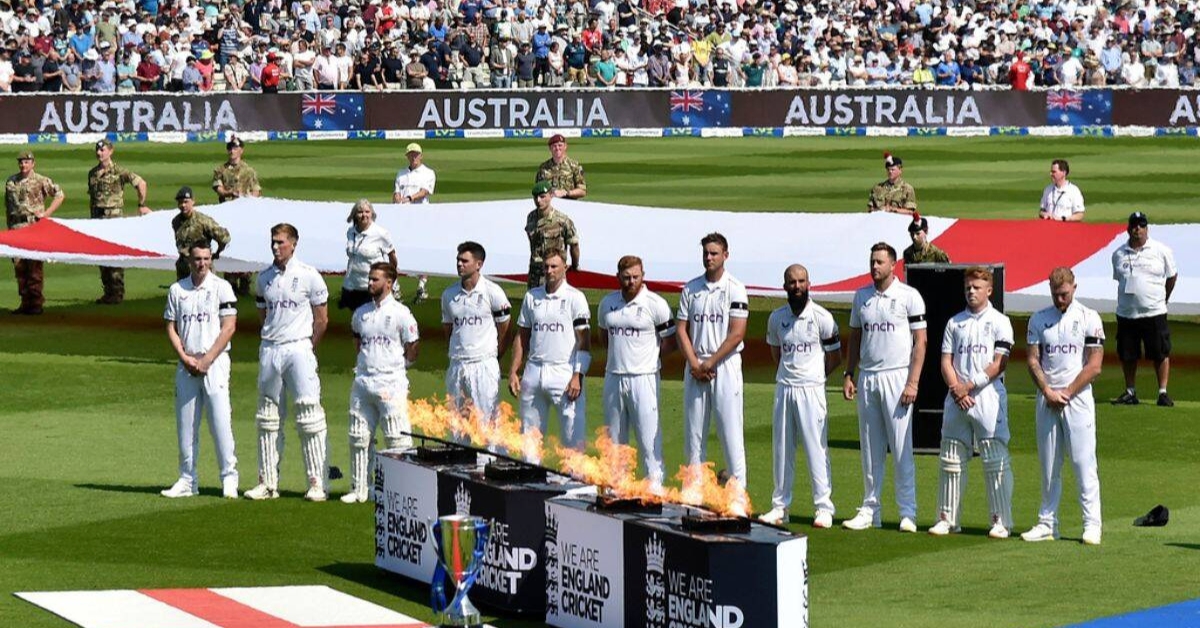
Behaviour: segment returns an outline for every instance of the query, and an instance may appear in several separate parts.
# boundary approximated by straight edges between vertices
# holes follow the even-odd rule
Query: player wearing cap
[[[799,440],[803,442],[808,463],[813,502],[815,510],[813,527],[831,528],[835,509],[832,499],[831,474],[827,443],[828,431],[825,385],[828,377],[841,361],[841,343],[838,327],[832,315],[824,308],[809,298],[810,283],[807,268],[795,263],[785,270],[783,285],[789,303],[771,312],[767,327],[767,341],[773,358],[778,364],[773,412],[773,478],[772,510],[761,517],[764,522],[778,525],[787,523],[794,479],[794,455]]]
[[[904,532],[916,532],[916,490],[911,428],[912,406],[916,399],[927,342],[925,304],[920,294],[895,276],[896,252],[891,246],[881,242],[871,247],[870,270],[873,284],[856,290],[851,312],[847,367],[843,380],[844,399],[856,400],[858,417],[864,491],[863,503],[855,517],[842,523],[845,528],[857,530],[881,526],[881,498],[887,451],[892,451],[896,499],[901,517],[899,528]],[[856,381],[855,372],[860,366],[862,370]]]
[[[912,221],[908,227],[908,232],[912,241],[912,245],[906,248],[903,253],[903,259],[906,265],[920,263],[950,263],[950,259],[946,253],[928,240],[928,220],[914,212]]]
[[[231,425],[231,406],[229,389],[230,367],[229,349],[236,325],[236,298],[229,283],[211,272],[213,256],[208,241],[198,241],[188,248],[190,273],[172,285],[169,290],[164,315],[169,340],[179,359],[175,377],[177,431],[179,451],[179,480],[160,494],[170,498],[189,497],[199,493],[199,484],[196,469],[199,447],[200,424],[206,410],[217,456],[224,497],[237,499],[238,495],[237,461]]]
[[[406,157],[408,161],[408,167],[398,173],[395,182],[392,202],[400,204],[427,204],[435,189],[436,183],[436,172],[424,164],[422,147],[417,143],[409,143],[406,148]],[[420,275],[414,302],[421,302],[428,298],[426,285],[427,275]]]
[[[664,473],[659,411],[660,358],[677,349],[676,330],[667,301],[644,286],[644,268],[641,258],[627,254],[618,261],[617,276],[621,289],[604,296],[597,308],[597,326],[604,331],[600,336],[607,345],[607,358],[603,394],[604,418],[612,439],[622,444],[629,443],[631,431],[636,437],[642,465],[653,490],[661,490]]]
[[[219,259],[220,254],[230,243],[230,233],[211,217],[195,210],[194,195],[190,187],[183,185],[176,194],[177,206],[180,212],[173,218],[171,223],[179,256],[176,261],[177,279],[183,279],[192,273],[189,250],[197,241],[209,244],[214,241],[218,244],[216,250],[211,252],[211,262]]]
[[[215,168],[213,173],[212,186],[218,197],[218,202],[222,203],[244,197],[261,197],[261,188],[256,171],[243,160],[244,142],[236,136],[232,136],[226,143],[228,160]],[[224,273],[225,278],[234,286],[235,294],[247,296],[250,292],[251,273]]]
[[[584,379],[590,364],[590,318],[589,307],[583,293],[566,283],[565,253],[555,249],[545,256],[546,284],[530,289],[523,299],[517,322],[518,328],[509,375],[509,391],[519,399],[524,432],[537,427],[543,436],[547,433],[550,411],[555,408],[559,417],[562,446],[582,451],[586,441],[586,395]],[[540,462],[540,449],[523,452],[526,459],[532,462]],[[522,375],[520,371],[523,360],[526,364]]]
[[[991,307],[990,298],[994,287],[991,270],[973,265],[964,272],[964,290],[967,307],[948,322],[942,339],[940,369],[948,390],[943,409],[937,522],[928,533],[940,536],[960,531],[960,505],[966,482],[973,443],[978,443],[985,475],[985,487],[991,516],[989,536],[998,539],[1008,538],[1012,527],[1012,473],[1008,445],[1010,434],[1007,413],[1007,394],[1003,377],[1013,342],[1013,329],[1008,317]]]
[[[1064,453],[1069,453],[1077,480],[1084,524],[1082,543],[1098,546],[1101,540],[1101,508],[1096,456],[1096,415],[1091,385],[1102,369],[1104,332],[1099,313],[1073,300],[1076,288],[1074,273],[1067,267],[1058,267],[1050,274],[1049,281],[1053,306],[1038,311],[1029,320],[1027,338],[1028,350],[1027,365],[1034,384],[1038,391],[1035,408],[1038,457],[1041,470],[1041,505],[1036,526],[1021,535],[1025,541],[1046,541],[1059,539],[1057,512],[1062,490],[1061,470]]]
[[[124,195],[124,185],[132,185],[137,191],[139,213],[144,214],[151,212],[146,205],[147,184],[140,176],[117,164],[112,159],[113,145],[108,139],[102,139],[95,144],[95,153],[99,163],[88,172],[88,188],[91,217],[104,219],[119,218],[123,215]],[[114,305],[123,302],[125,289],[123,268],[100,266],[100,275],[105,294],[95,301],[99,304]]]
[[[6,221],[9,229],[19,229],[27,227],[44,218],[50,217],[64,203],[65,195],[61,187],[47,177],[35,172],[35,158],[31,151],[25,150],[18,153],[17,159],[19,171],[6,180]],[[44,303],[43,288],[44,280],[43,263],[38,260],[20,259],[14,258],[13,262],[21,305],[12,313],[23,315],[38,315],[42,313]]]
[[[554,190],[549,181],[540,181],[533,186],[532,193],[536,208],[528,214],[524,230],[530,242],[530,258],[527,282],[529,289],[543,284],[545,278],[544,257],[550,250],[570,251],[570,263],[568,270],[573,272],[579,270],[580,252],[578,233],[572,220],[565,214],[555,209],[552,205]]]
[[[743,382],[740,357],[749,315],[749,303],[745,286],[724,269],[729,256],[727,239],[721,233],[710,233],[700,240],[705,273],[688,282],[681,293],[676,320],[679,347],[687,362],[684,373],[684,458],[687,465],[702,465],[706,456],[706,439],[710,419],[715,416],[717,432],[722,444],[725,460],[732,475],[745,487],[747,481],[743,429]],[[695,486],[684,486],[684,499],[688,502],[699,502]]]
[[[1070,170],[1069,163],[1063,159],[1056,159],[1051,162],[1050,173],[1051,183],[1045,187],[1040,203],[1039,218],[1047,220],[1074,222],[1083,221],[1085,208],[1083,195],[1078,187],[1067,179]]]
[[[406,372],[417,359],[419,338],[417,322],[407,307],[392,298],[391,287],[398,274],[394,265],[386,262],[376,262],[370,266],[368,286],[371,301],[363,305],[354,312],[351,325],[355,340],[357,359],[350,398],[349,438],[351,461],[351,491],[340,499],[346,503],[366,502],[371,484],[368,470],[371,464],[376,426],[382,421],[386,450],[411,447],[410,425],[407,410],[409,386]]]
[[[868,199],[867,211],[872,212],[879,211],[911,215],[917,211],[917,202],[914,188],[903,179],[903,162],[900,158],[885,151],[884,156],[884,163],[887,174],[887,179],[875,185],[872,189]]]
[[[492,422],[498,405],[500,372],[498,358],[503,352],[511,315],[511,306],[502,288],[480,273],[487,255],[484,246],[468,240],[457,247],[456,268],[460,280],[445,289],[441,296],[441,313],[443,328],[449,343],[449,365],[445,377],[447,392],[460,412],[470,412],[472,407],[477,410],[481,421]]]
[[[583,168],[577,161],[567,156],[567,142],[563,135],[555,134],[547,141],[551,157],[540,165],[536,175],[535,182],[549,181],[555,198],[581,199],[585,197],[587,192]]]
[[[296,420],[309,487],[304,497],[308,501],[324,501],[327,497],[327,443],[326,416],[321,403],[321,390],[315,349],[324,335],[328,322],[328,290],[323,279],[315,268],[295,258],[298,231],[291,224],[281,223],[271,228],[272,265],[258,273],[256,302],[261,326],[258,387],[259,400],[257,414],[259,461],[259,484],[244,494],[249,499],[260,500],[278,497],[278,466],[282,451],[281,418],[285,416],[285,400],[289,394],[294,398]]]
[[[1126,391],[1112,403],[1122,405],[1135,405],[1139,403],[1135,388],[1137,363],[1143,354],[1154,363],[1158,386],[1157,406],[1172,407],[1174,403],[1167,391],[1169,376],[1171,341],[1167,318],[1169,300],[1177,280],[1177,270],[1172,249],[1148,236],[1148,219],[1143,212],[1135,212],[1129,216],[1127,231],[1129,239],[1112,254],[1113,277],[1118,283],[1117,308],[1117,352],[1122,364]]]

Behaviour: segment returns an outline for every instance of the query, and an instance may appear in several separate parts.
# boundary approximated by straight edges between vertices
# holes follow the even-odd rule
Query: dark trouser
[[[349,290],[343,288],[337,305],[342,309],[347,309],[352,313],[365,304],[371,301],[371,297],[369,291]]]
[[[24,310],[39,309],[44,305],[43,287],[44,283],[43,262],[38,260],[20,259],[13,259],[15,274],[21,302],[20,309]]]
[[[527,285],[530,289],[543,285],[545,282],[545,267],[543,262],[530,262],[527,278]]]
[[[180,280],[190,275],[190,266],[189,259],[181,254],[175,262],[175,267],[177,280]]]
[[[124,268],[100,266],[99,269],[105,297],[107,297],[120,300],[124,298],[125,291],[124,276]]]
[[[251,294],[251,283],[252,273],[236,273],[230,272],[223,275],[226,280],[229,281],[237,295],[247,295]]]

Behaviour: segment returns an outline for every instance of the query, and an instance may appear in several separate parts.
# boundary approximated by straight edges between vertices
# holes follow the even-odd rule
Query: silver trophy
[[[441,628],[472,628],[482,626],[482,617],[468,598],[468,592],[483,565],[483,557],[489,531],[487,521],[482,517],[466,515],[441,516],[432,526],[433,538],[440,563],[433,577],[433,610],[438,614]],[[454,597],[447,603],[445,599],[445,581],[447,577],[455,584]]]

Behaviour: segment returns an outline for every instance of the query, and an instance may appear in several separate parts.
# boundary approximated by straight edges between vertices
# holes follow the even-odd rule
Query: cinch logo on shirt
[[[697,323],[707,322],[712,323],[722,323],[724,320],[724,315],[721,313],[698,313],[691,316],[691,321]]]
[[[802,342],[800,343],[785,343],[780,346],[781,351],[784,353],[802,353],[804,354],[811,353],[813,349],[813,343],[809,342]]]
[[[209,322],[212,318],[210,313],[206,312],[199,312],[201,313],[189,314],[184,314],[181,318],[181,322],[186,323],[194,322],[195,323],[204,323]]]
[[[628,327],[609,327],[609,336],[636,337],[640,337],[641,330],[636,328]]]
[[[863,328],[863,331],[868,332],[875,332],[888,333],[895,332],[897,329],[895,324],[890,321],[884,321],[886,322],[874,323],[866,323]]]
[[[389,347],[393,344],[391,338],[384,336],[369,336],[361,339],[360,342],[363,348],[377,346]]]
[[[959,345],[957,349],[957,354],[980,354],[987,353],[988,349],[987,345],[981,344],[966,344],[964,345]]]
[[[1045,346],[1047,355],[1061,354],[1059,355],[1068,354],[1076,354],[1079,350],[1078,345],[1068,344],[1057,345],[1051,344]]]
[[[483,317],[476,315],[469,315],[471,316],[453,317],[453,325],[456,327],[482,325],[484,321]]]
[[[290,299],[280,299],[278,300],[268,302],[268,309],[274,310],[275,309],[292,309],[299,308],[301,304]]]
[[[544,323],[540,322],[534,324],[533,331],[542,332],[561,332],[565,331],[565,326],[560,322],[552,322]]]

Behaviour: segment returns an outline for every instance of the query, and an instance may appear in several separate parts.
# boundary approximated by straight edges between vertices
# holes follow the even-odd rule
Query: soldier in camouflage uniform
[[[572,220],[565,214],[558,211],[551,206],[554,191],[549,181],[541,181],[534,186],[532,191],[536,208],[527,215],[525,230],[530,242],[530,260],[527,284],[529,288],[543,285],[545,278],[545,272],[543,255],[554,250],[568,250],[571,258],[568,270],[573,272],[579,269],[580,254],[578,234]]]
[[[256,171],[242,160],[244,144],[240,138],[232,136],[227,143],[228,160],[216,168],[213,173],[212,186],[218,197],[218,202],[222,203],[242,197],[261,197],[261,189]],[[236,294],[245,296],[250,293],[251,273],[225,273],[224,278],[232,284]]]
[[[948,254],[928,241],[928,220],[914,213],[914,221],[907,227],[913,244],[905,249],[903,253],[903,258],[906,265],[920,263],[951,263]]]
[[[556,134],[548,140],[551,157],[540,165],[534,182],[546,181],[550,183],[555,198],[581,199],[586,196],[586,184],[582,167],[577,161],[566,156],[567,146],[565,138],[560,134]]]
[[[230,234],[211,217],[194,209],[194,196],[191,188],[185,185],[177,192],[176,199],[180,213],[173,218],[171,223],[179,256],[176,262],[176,273],[179,280],[191,274],[190,253],[192,246],[199,242],[209,245],[216,241],[217,247],[212,253],[212,260],[217,260],[230,241]]]
[[[25,228],[44,218],[51,216],[63,203],[65,196],[61,188],[50,179],[35,172],[35,160],[31,151],[21,151],[17,157],[19,172],[9,177],[6,183],[6,209],[7,225],[9,229]],[[13,259],[21,304],[13,313],[23,315],[37,315],[42,313],[44,301],[43,292],[43,263],[37,260]]]
[[[146,205],[147,186],[145,181],[138,175],[112,161],[113,145],[108,139],[102,139],[95,144],[95,151],[99,163],[88,172],[88,189],[90,204],[91,217],[105,219],[119,218],[123,215],[124,195],[124,185],[132,185],[136,189],[138,197],[138,212],[145,215],[151,211]],[[97,300],[98,304],[116,305],[124,300],[124,268],[100,266],[100,275],[105,294]]]
[[[914,188],[902,178],[903,164],[902,159],[885,152],[885,166],[887,173],[887,179],[873,187],[869,196],[867,208],[869,212],[881,211],[911,215],[917,211],[917,202]]]

